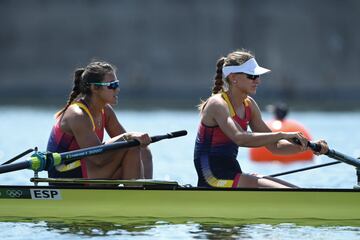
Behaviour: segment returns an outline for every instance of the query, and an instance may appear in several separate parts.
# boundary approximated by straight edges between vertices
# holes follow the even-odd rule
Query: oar
[[[102,179],[93,179],[71,178],[31,178],[30,181],[32,182],[39,183],[43,182],[48,183],[56,183],[77,184],[111,184],[111,185],[115,184],[120,185],[118,184],[131,185],[136,185],[134,186],[143,185],[171,185],[178,186],[178,182],[174,181],[167,181],[161,180],[147,179],[125,180]]]
[[[327,166],[338,164],[343,162],[339,161],[333,161],[333,162],[322,164],[317,165],[303,168],[298,169],[284,172],[270,175],[267,176],[272,177],[276,177],[289,174],[295,173],[308,170],[314,169]]]
[[[354,166],[358,168],[360,168],[360,161],[354,157],[348,156],[335,150],[331,149],[330,149],[324,154],[327,155],[329,157]],[[308,142],[308,146],[313,150],[320,153],[321,147],[319,144],[311,142]]]
[[[81,149],[69,152],[60,153],[61,160],[68,161],[81,159],[88,156],[100,154],[106,151],[117,149],[127,148],[137,146],[141,144],[136,140],[132,140],[130,141],[121,141],[109,144],[98,146],[86,148]],[[151,139],[151,143],[153,143],[161,140],[166,139],[174,138],[187,135],[187,131],[183,130],[182,131],[178,131],[170,133],[164,135],[152,136]]]
[[[310,167],[303,168],[286,172],[269,175],[271,177],[275,177],[279,176],[298,172],[317,168],[332,165],[337,164],[342,162],[357,167],[355,168],[360,168],[360,162],[358,159],[351,157],[332,149],[330,149],[324,154],[329,157],[340,161],[329,162],[331,163],[322,164]],[[308,141],[308,146],[313,150],[319,153],[321,149],[321,145]]]
[[[121,141],[113,143],[91,147],[62,153],[46,153],[38,152],[32,155],[30,159],[22,162],[0,166],[0,174],[24,169],[31,169],[37,172],[43,170],[47,170],[52,167],[62,164],[62,163],[74,160],[81,159],[88,156],[97,155],[110,150],[128,148],[140,145],[140,142],[136,140],[131,140],[129,141]],[[169,139],[184,136],[188,133],[186,132],[188,131],[183,130],[179,131],[173,132],[167,134],[154,136],[151,137],[151,143],[153,143],[165,139]]]
[[[34,151],[37,151],[37,148],[33,149],[29,149],[25,151],[22,153],[21,153],[7,161],[1,164],[2,165],[4,165],[9,164],[22,157]]]

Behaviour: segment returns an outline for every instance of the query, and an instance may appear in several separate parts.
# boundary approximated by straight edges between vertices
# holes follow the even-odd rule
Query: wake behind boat
[[[288,222],[312,225],[326,224],[337,225],[351,225],[360,226],[360,189],[242,189],[218,188],[214,189],[183,186],[174,181],[138,180],[78,179],[49,179],[37,178],[35,173],[34,186],[14,186],[4,185],[0,186],[0,219],[22,220],[26,219],[41,220],[52,220],[56,219],[69,220],[92,220],[116,222],[124,218],[154,218],[159,220],[176,221],[180,219],[188,221],[206,222],[218,220],[225,221],[233,221],[249,223],[273,223]],[[32,169],[36,172],[46,169],[52,164],[58,164],[62,162],[117,148],[135,146],[136,142],[120,142],[110,146],[101,146],[64,153],[57,153],[35,154],[28,161],[17,163],[10,163],[0,166],[0,173],[25,169]],[[358,160],[329,149],[328,156],[357,167],[357,170],[360,166]],[[153,142],[186,134],[186,132],[181,131],[174,133],[152,137]],[[37,184],[43,183],[62,184],[64,186],[41,186]],[[315,147],[309,143],[311,147]]]

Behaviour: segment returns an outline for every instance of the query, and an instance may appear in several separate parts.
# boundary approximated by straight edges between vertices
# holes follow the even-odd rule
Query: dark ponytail
[[[216,94],[224,90],[223,87],[224,83],[223,78],[223,73],[222,69],[225,61],[226,59],[225,57],[221,57],[217,62],[216,67],[216,74],[214,78],[214,85],[212,89],[212,94]],[[202,100],[201,99],[201,103],[196,107],[201,111],[202,111],[206,104],[208,99],[206,101]]]
[[[66,110],[72,103],[80,94],[81,92],[80,87],[82,75],[84,73],[85,69],[83,68],[77,68],[74,75],[74,83],[73,88],[70,94],[66,105],[64,105],[66,106],[54,115],[57,117],[58,117],[66,111]]]

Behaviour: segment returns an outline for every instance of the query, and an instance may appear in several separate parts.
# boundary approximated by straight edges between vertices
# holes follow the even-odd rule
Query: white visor
[[[271,71],[271,70],[264,68],[259,66],[256,61],[255,58],[252,58],[250,59],[241,65],[235,66],[226,66],[222,68],[224,78],[225,78],[232,73],[244,73],[254,75],[261,75]]]

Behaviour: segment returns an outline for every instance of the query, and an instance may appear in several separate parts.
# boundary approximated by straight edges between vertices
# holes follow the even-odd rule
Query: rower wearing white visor
[[[252,75],[258,77],[263,74],[270,72],[272,70],[270,70],[266,68],[260,67],[255,59],[256,58],[251,58],[244,63],[240,65],[235,65],[223,66],[223,68],[222,69],[224,78],[226,78],[232,73],[244,73],[250,75]],[[255,77],[252,78],[255,79]]]
[[[246,50],[232,52],[218,60],[214,84],[211,97],[199,104],[200,116],[200,123],[194,149],[194,162],[198,176],[198,187],[231,187],[235,188],[248,187],[253,188],[262,187],[285,188],[293,188],[297,186],[279,179],[253,174],[247,174],[243,173],[237,160],[238,147],[265,147],[275,154],[291,154],[307,150],[308,141],[301,132],[272,132],[262,119],[260,110],[255,100],[249,95],[254,95],[260,83],[260,76],[271,71],[269,69],[259,66],[253,54]],[[321,140],[316,142],[322,146],[320,154],[327,152],[328,148],[325,141]]]

